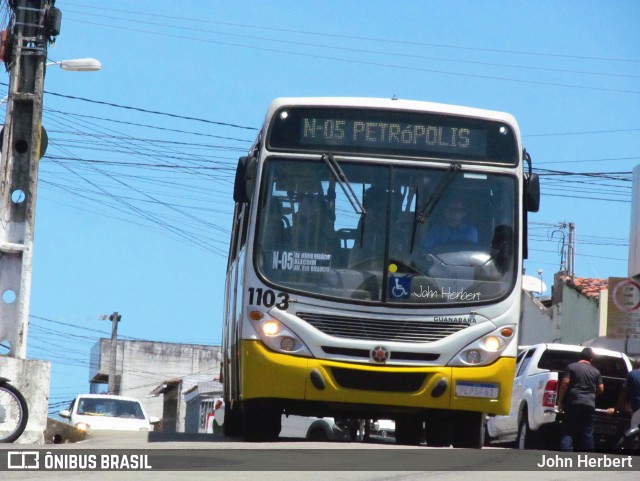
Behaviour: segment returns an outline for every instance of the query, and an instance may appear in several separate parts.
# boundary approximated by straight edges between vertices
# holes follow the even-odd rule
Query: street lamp
[[[96,71],[101,70],[101,62],[96,59],[92,58],[83,58],[79,59],[73,59],[58,61],[51,61],[46,64],[46,66],[51,66],[55,65],[59,66],[62,70],[71,71]]]
[[[47,67],[56,65],[60,67],[62,70],[80,72],[88,72],[101,70],[102,65],[99,60],[92,58],[82,58],[80,59],[73,59],[58,61],[51,61],[46,63]],[[0,99],[0,106],[8,100],[9,95],[8,95]]]
[[[543,273],[543,270],[539,268],[538,270],[537,268],[537,273],[540,279],[540,296],[542,296],[542,294],[546,289],[543,283],[542,277]]]

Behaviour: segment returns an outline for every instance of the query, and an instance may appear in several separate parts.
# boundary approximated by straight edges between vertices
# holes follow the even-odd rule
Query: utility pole
[[[61,11],[54,7],[55,0],[11,0],[7,2],[13,11],[7,28],[0,33],[0,58],[9,73],[9,88],[7,96],[5,123],[1,134],[0,177],[0,341],[7,341],[10,345],[8,356],[0,356],[0,373],[14,380],[27,401],[29,408],[29,422],[19,441],[26,443],[43,444],[47,420],[50,376],[50,365],[48,361],[26,359],[37,183],[39,161],[46,149],[46,134],[41,126],[45,71],[48,46],[60,32]]]
[[[112,323],[112,331],[110,347],[110,359],[108,383],[108,390],[109,394],[120,394],[115,392],[116,388],[116,367],[117,345],[117,332],[118,324],[121,319],[121,315],[115,312],[109,316],[109,319]]]
[[[631,211],[629,244],[628,263],[628,278],[640,277],[640,165],[636,165],[633,170],[632,187],[632,196]]]
[[[14,9],[9,29],[2,32],[2,59],[10,74],[5,123],[2,134],[2,149],[0,163],[0,341],[7,340],[10,344],[9,356],[21,359],[26,357],[36,201],[39,161],[46,149],[46,134],[41,125],[44,84],[48,43],[52,43],[60,31],[61,11],[54,7],[55,0],[14,0],[7,3]]]
[[[568,271],[570,276],[573,282],[575,275],[575,223],[569,223],[568,248]]]

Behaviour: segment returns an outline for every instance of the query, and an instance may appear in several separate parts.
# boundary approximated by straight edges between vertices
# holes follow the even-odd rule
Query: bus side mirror
[[[235,179],[234,187],[233,198],[236,203],[248,203],[251,197],[255,186],[256,168],[256,158],[244,156],[239,158]]]
[[[528,212],[538,212],[540,205],[540,185],[539,176],[536,174],[530,174],[529,178],[526,181],[526,186],[525,190],[526,198],[526,206]]]

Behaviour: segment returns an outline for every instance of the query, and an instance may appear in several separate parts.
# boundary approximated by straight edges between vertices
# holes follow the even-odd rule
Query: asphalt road
[[[26,445],[3,445],[0,454],[0,467],[6,467],[10,451],[13,466],[20,466],[20,459],[25,460],[25,465],[32,464],[36,452],[40,466],[49,467],[55,463],[73,467],[73,463],[90,465],[91,461],[99,468],[104,459],[107,466],[130,467],[125,471],[68,470],[64,471],[14,470],[0,472],[1,480],[128,481],[148,480],[166,481],[178,479],[231,481],[252,479],[267,481],[383,480],[387,481],[422,480],[480,481],[513,480],[523,481],[556,480],[581,480],[606,476],[607,481],[640,479],[640,457],[627,460],[631,468],[611,468],[608,472],[579,471],[571,469],[544,470],[536,465],[553,459],[561,453],[542,451],[519,451],[503,447],[491,447],[481,450],[437,449],[424,446],[412,448],[402,447],[386,441],[359,443],[336,442],[328,443],[303,441],[295,439],[282,439],[274,443],[246,443],[239,440],[229,440],[217,435],[176,435],[113,432],[90,436],[86,441],[75,444],[36,446]],[[153,469],[133,470],[130,468],[147,466]]]

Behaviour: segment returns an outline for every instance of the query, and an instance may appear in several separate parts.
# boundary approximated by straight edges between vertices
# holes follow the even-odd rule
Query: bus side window
[[[242,221],[242,229],[240,243],[240,250],[244,247],[246,243],[248,235],[248,228],[250,213],[250,204],[243,204]]]
[[[249,204],[236,204],[236,208],[233,214],[237,216],[234,220],[234,230],[233,230],[229,256],[229,263],[235,261],[238,255],[244,246],[247,239]]]
[[[234,210],[233,219],[233,223],[231,236],[228,255],[228,266],[235,260],[236,256],[237,248],[239,241],[240,230],[238,223],[238,219],[240,215],[241,204],[236,203]]]

